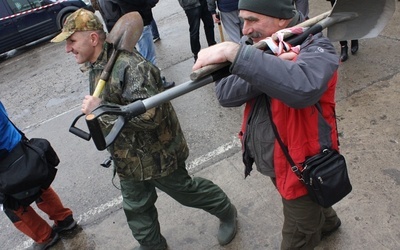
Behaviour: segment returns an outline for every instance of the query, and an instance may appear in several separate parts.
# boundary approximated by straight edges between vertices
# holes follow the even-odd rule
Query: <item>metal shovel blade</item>
[[[337,0],[329,17],[339,20],[344,17],[353,15],[355,18],[341,22],[334,23],[327,28],[327,37],[332,41],[339,41],[377,37],[384,28],[392,16],[395,10],[395,0]]]
[[[129,52],[133,52],[134,48],[142,33],[143,29],[143,20],[141,16],[138,12],[130,12],[120,17],[114,26],[111,31],[107,36],[106,41],[111,44],[113,44],[113,52],[103,70],[98,83],[94,92],[92,96],[99,97],[110,75],[109,75],[113,67],[119,51],[124,50]]]
[[[116,23],[107,37],[106,41],[114,45],[114,50],[124,50],[129,52],[133,52],[134,48],[142,33],[143,29],[143,20],[138,12],[129,12],[121,17]]]

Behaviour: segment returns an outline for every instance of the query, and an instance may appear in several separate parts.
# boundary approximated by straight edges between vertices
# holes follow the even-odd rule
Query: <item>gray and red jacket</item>
[[[251,170],[254,161],[258,171],[265,175],[276,178],[277,188],[283,198],[288,199],[295,199],[307,194],[307,190],[291,170],[290,166],[277,141],[273,132],[266,104],[266,95],[270,96],[272,117],[279,134],[295,163],[299,165],[308,157],[316,154],[326,147],[338,149],[338,140],[335,111],[335,91],[339,59],[331,42],[319,33],[307,39],[301,46],[300,52],[294,61],[283,60],[273,55],[268,54],[250,45],[242,44],[236,57],[230,68],[232,75],[220,80],[216,85],[216,95],[221,105],[227,107],[236,107],[246,104],[244,121],[241,132],[243,149],[243,159],[246,166],[247,175]]]

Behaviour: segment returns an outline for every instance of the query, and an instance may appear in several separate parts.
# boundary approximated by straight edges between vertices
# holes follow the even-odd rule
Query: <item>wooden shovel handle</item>
[[[92,95],[92,96],[97,97],[99,97],[104,88],[106,83],[108,80],[110,76],[110,73],[113,67],[117,57],[119,51],[116,49],[114,49],[109,59],[102,72],[99,80],[96,86],[95,90]]]

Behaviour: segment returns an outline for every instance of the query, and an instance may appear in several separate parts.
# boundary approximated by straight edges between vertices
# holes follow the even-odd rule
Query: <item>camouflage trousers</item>
[[[155,204],[157,197],[156,188],[161,190],[184,206],[201,209],[221,219],[229,211],[231,204],[230,200],[221,188],[209,180],[198,177],[191,178],[188,173],[184,163],[179,165],[177,170],[165,177],[157,179],[139,182],[130,180],[121,180],[121,189],[123,200],[123,208],[130,228],[134,237],[141,245],[146,246],[156,245],[162,241],[162,236],[161,236],[157,210]]]

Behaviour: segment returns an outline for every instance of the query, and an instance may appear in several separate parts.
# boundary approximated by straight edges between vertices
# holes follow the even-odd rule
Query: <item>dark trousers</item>
[[[335,211],[332,207],[326,208],[321,207],[310,199],[308,195],[292,200],[286,200],[282,198],[284,219],[284,222],[282,230],[282,235],[281,250],[306,250],[313,249],[321,242],[321,233],[331,231],[339,221],[339,219]]]
[[[150,24],[151,26],[151,28],[153,39],[160,38],[159,31],[158,32],[158,27],[154,19],[155,18],[153,18]]]
[[[158,214],[155,205],[157,198],[156,188],[161,190],[184,206],[201,209],[219,218],[223,218],[227,213],[231,206],[230,200],[221,188],[209,180],[202,178],[189,176],[184,164],[180,164],[177,169],[170,175],[158,179],[143,181],[121,180],[121,191],[123,199],[123,208],[130,228],[134,237],[141,245],[148,246],[159,244],[162,240],[158,218]]]
[[[201,0],[201,6],[187,10],[185,10],[189,25],[191,50],[195,57],[196,57],[201,48],[200,41],[200,20],[202,20],[204,25],[204,29],[208,46],[216,44],[214,30],[214,24],[211,13],[207,10],[207,4],[206,0]]]

